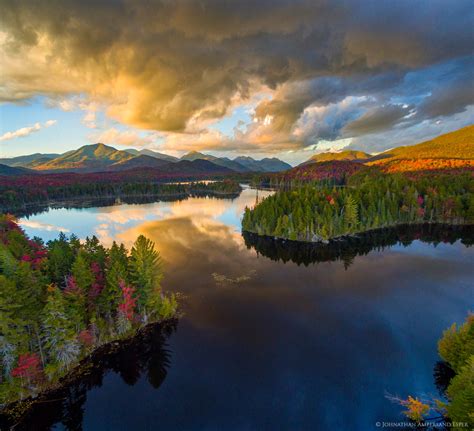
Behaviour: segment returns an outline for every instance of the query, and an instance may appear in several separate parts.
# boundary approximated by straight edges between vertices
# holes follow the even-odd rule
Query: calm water
[[[114,239],[130,244],[141,232],[154,240],[166,264],[165,289],[182,292],[186,296],[182,306],[185,314],[174,329],[156,330],[122,350],[97,362],[95,370],[89,378],[68,389],[62,400],[46,403],[36,409],[22,426],[27,429],[139,430],[376,430],[376,421],[400,420],[400,408],[386,400],[386,393],[405,397],[409,394],[439,394],[432,373],[437,360],[436,343],[443,330],[453,322],[461,322],[474,304],[474,247],[466,247],[451,234],[443,237],[456,242],[434,244],[404,236],[407,245],[379,246],[397,241],[381,241],[360,251],[343,250],[318,258],[301,248],[298,256],[283,244],[254,243],[240,234],[240,218],[244,207],[255,203],[255,190],[245,190],[238,199],[228,200],[194,198],[182,201],[81,209],[56,209],[21,220],[28,234],[50,239],[57,236],[59,230],[76,233],[81,237],[94,234],[108,244]],[[443,236],[438,232],[432,240]]]

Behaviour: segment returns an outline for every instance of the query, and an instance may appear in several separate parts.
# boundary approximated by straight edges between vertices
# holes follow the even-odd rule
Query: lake
[[[21,220],[21,224],[29,235],[51,240],[62,230],[83,237],[94,234],[109,246],[113,240],[124,242],[128,247],[141,232],[155,241],[165,263],[164,289],[181,292],[183,316],[174,327],[155,330],[116,352],[97,361],[95,371],[66,391],[62,397],[36,407],[17,429],[124,430],[377,430],[376,423],[402,420],[401,407],[390,402],[385,395],[439,395],[433,374],[438,360],[437,342],[443,331],[454,322],[462,322],[474,303],[474,248],[464,245],[472,241],[472,232],[406,231],[322,253],[311,248],[242,237],[240,230],[240,218],[245,207],[255,204],[257,191],[246,188],[237,199],[191,198],[182,201],[76,209],[52,209]],[[272,192],[259,191],[259,199]]]

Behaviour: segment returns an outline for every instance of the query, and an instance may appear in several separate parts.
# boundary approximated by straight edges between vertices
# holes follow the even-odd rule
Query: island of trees
[[[400,174],[385,174],[375,170],[365,170],[352,175],[343,187],[329,185],[325,182],[305,183],[293,188],[278,191],[273,195],[266,198],[252,209],[246,208],[242,222],[243,231],[285,239],[312,242],[325,241],[370,230],[395,226],[401,224],[424,223],[468,224],[474,223],[474,181],[472,173],[461,173],[457,175],[438,175],[411,177]]]
[[[130,338],[141,328],[150,323],[168,320],[177,314],[177,301],[175,295],[165,295],[161,288],[162,272],[161,259],[152,242],[143,236],[137,238],[130,251],[114,242],[110,248],[105,248],[95,236],[82,241],[73,235],[67,237],[63,234],[45,244],[38,238],[29,239],[10,215],[0,215],[0,405],[34,396],[59,384],[62,377],[71,372],[81,359],[89,355],[98,347],[115,340]]]

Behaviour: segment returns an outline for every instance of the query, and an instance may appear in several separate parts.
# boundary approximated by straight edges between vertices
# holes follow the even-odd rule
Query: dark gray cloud
[[[343,131],[347,136],[359,136],[385,130],[392,127],[400,121],[404,117],[408,115],[410,111],[399,105],[387,105],[379,107],[372,108],[367,111],[360,117],[346,125]]]

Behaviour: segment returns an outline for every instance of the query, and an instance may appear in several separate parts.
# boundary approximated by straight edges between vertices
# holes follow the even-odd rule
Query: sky
[[[354,0],[188,0],[136,2],[128,0],[89,1],[69,0],[34,1],[0,0],[0,158],[35,153],[61,153],[97,141],[119,148],[147,148],[177,156],[193,150],[231,157],[245,154],[257,158],[278,157],[295,165],[315,153],[330,150],[355,149],[375,153],[401,145],[413,144],[473,123],[474,113],[474,9],[472,0],[441,1],[437,0],[358,1]]]

